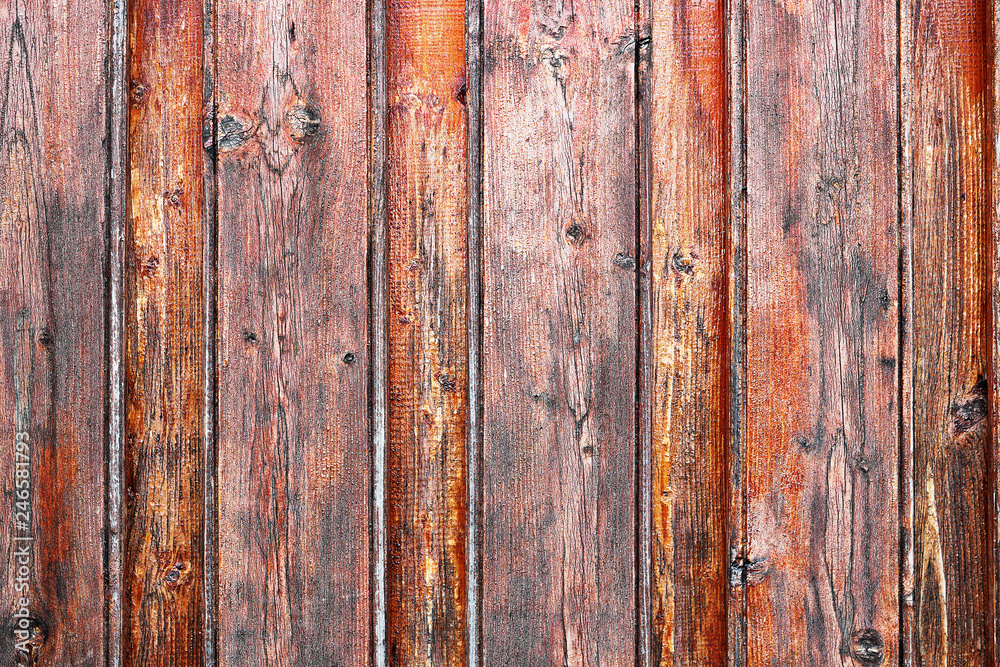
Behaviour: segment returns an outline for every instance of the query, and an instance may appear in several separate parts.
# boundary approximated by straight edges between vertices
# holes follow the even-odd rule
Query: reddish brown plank
[[[202,0],[138,0],[129,13],[130,67],[129,157],[131,194],[125,258],[125,391],[126,447],[124,462],[125,509],[124,606],[125,621],[123,659],[126,665],[196,665],[201,663],[203,576],[202,532],[203,382],[203,245],[204,223],[202,121]]]
[[[483,664],[596,666],[630,664],[635,660],[635,448],[636,248],[634,71],[635,29],[632,3],[579,1],[572,3],[491,0],[484,5],[483,62],[483,431],[484,532],[483,537]]]
[[[740,564],[747,597],[747,665],[894,664],[898,659],[898,297],[896,5],[885,0],[865,0],[855,3],[750,1],[746,20],[747,280],[746,370],[746,472],[747,552]]]
[[[912,260],[912,355],[905,372],[912,373],[913,577],[913,664],[992,665],[991,545],[987,525],[993,519],[989,465],[991,442],[988,414],[989,341],[988,278],[990,269],[987,176],[992,17],[987,2],[933,2],[905,3],[902,44],[909,68],[910,88],[903,111],[908,155],[912,156],[906,194],[911,212]]]
[[[389,289],[388,400],[389,435],[388,461],[388,656],[391,665],[463,665],[465,661],[465,447],[467,408],[466,307],[466,101],[464,1],[460,0],[390,0],[387,4],[387,54],[388,154],[386,181],[389,262],[386,275]]]
[[[369,236],[367,187],[366,20],[364,4],[336,4],[319,10],[308,2],[222,0],[216,4],[218,112],[214,148],[218,153],[218,659],[224,665],[367,666],[369,658],[369,481],[367,250]]]
[[[0,552],[5,555],[2,583],[0,664],[51,664],[98,665],[104,662],[103,510],[104,506],[105,326],[104,312],[105,198],[99,185],[107,165],[104,67],[109,42],[103,2],[84,2],[69,11],[38,2],[17,2],[0,7],[0,233],[0,366],[0,422],[4,444],[0,449],[1,482],[6,503],[0,526]]]
[[[728,162],[726,128],[727,81],[724,1],[716,0],[699,4],[650,2],[647,8],[650,31],[648,74],[649,115],[641,128],[650,153],[648,190],[651,196],[649,261],[651,336],[648,364],[652,382],[645,400],[651,401],[652,485],[652,528],[651,665],[723,665],[727,654],[728,483],[726,453],[729,392],[727,371],[729,340],[726,174]]]

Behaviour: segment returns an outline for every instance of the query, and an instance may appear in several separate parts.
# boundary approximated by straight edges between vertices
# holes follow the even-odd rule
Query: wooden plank
[[[309,2],[219,0],[215,6],[218,36],[216,95],[218,111],[214,149],[218,151],[218,558],[218,660],[224,665],[367,665],[369,659],[370,605],[369,530],[370,506],[368,289],[366,255],[368,251],[367,34],[365,4],[338,4],[317,12]]]
[[[629,665],[635,660],[635,414],[636,282],[634,73],[635,28],[632,2],[559,2],[489,0],[484,6],[483,155],[483,461],[484,511],[483,556],[483,627],[484,665]]]
[[[990,532],[984,528],[993,520],[989,464],[991,444],[987,413],[989,344],[988,277],[990,268],[987,169],[991,54],[990,23],[992,19],[987,2],[934,2],[906,3],[902,30],[904,57],[909,60],[910,92],[904,112],[905,141],[911,158],[908,195],[911,209],[912,261],[912,357],[905,372],[912,373],[913,574],[914,664],[992,665],[991,553]]]
[[[125,630],[123,656],[125,665],[190,665],[201,664],[203,578],[202,527],[203,518],[201,470],[204,444],[203,253],[204,222],[202,124],[202,0],[139,0],[129,12],[130,74],[129,154],[131,181],[130,216],[126,237],[126,331],[125,573]]]
[[[105,191],[97,184],[106,172],[108,155],[103,142],[107,134],[105,66],[109,41],[104,3],[84,1],[72,13],[37,2],[6,3],[0,10],[0,194],[0,365],[0,418],[4,445],[0,449],[0,477],[6,505],[0,525],[0,553],[4,553],[0,663],[99,665],[105,660],[103,583],[105,363]]]
[[[465,661],[465,449],[467,409],[466,290],[466,100],[464,0],[389,0],[387,7],[388,158],[386,175],[387,191],[389,320],[388,411],[389,420],[388,477],[389,572],[388,577],[388,653],[392,665],[463,665]]]
[[[897,37],[895,4],[882,0],[863,0],[857,3],[748,3],[746,74],[747,221],[746,430],[747,553],[742,563],[747,600],[747,665],[894,664],[898,659],[898,313],[897,131],[896,92]]]
[[[729,479],[729,511],[727,523],[729,550],[729,596],[727,612],[727,667],[742,667],[746,666],[748,609],[747,582],[748,573],[747,543],[746,426],[747,419],[746,402],[747,371],[746,358],[747,292],[749,277],[747,269],[746,186],[747,157],[746,94],[748,75],[746,60],[746,34],[747,0],[727,0],[726,17],[728,103],[727,107],[728,147],[727,179],[728,217],[727,259],[728,279],[727,292],[729,316],[728,338],[729,354],[728,386],[729,390],[727,472]]]
[[[649,116],[643,119],[643,139],[649,152],[650,246],[642,264],[652,282],[650,296],[651,338],[648,362],[651,384],[643,398],[651,402],[651,496],[652,518],[651,665],[722,665],[727,657],[728,515],[727,440],[729,330],[728,290],[727,143],[727,91],[725,1],[715,0],[698,4],[649,3],[647,9],[651,38],[645,99],[649,95]]]

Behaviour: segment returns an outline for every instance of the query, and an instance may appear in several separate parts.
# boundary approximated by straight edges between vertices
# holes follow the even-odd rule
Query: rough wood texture
[[[130,96],[129,133],[131,191],[125,262],[126,337],[125,568],[125,631],[123,657],[125,665],[200,665],[203,586],[202,525],[203,387],[203,193],[201,0],[141,0],[130,8]]]
[[[387,8],[388,161],[386,175],[387,186],[389,319],[388,409],[389,413],[388,490],[389,563],[388,582],[388,657],[391,665],[463,665],[465,660],[465,448],[467,412],[466,303],[466,101],[464,1],[460,0],[389,0]]]
[[[747,418],[746,423],[747,553],[737,562],[747,597],[747,665],[895,664],[898,659],[898,366],[898,226],[897,221],[896,6],[888,1],[774,3],[754,0],[747,5],[747,80]]]
[[[72,13],[37,2],[16,2],[0,8],[0,341],[0,420],[3,443],[0,453],[0,483],[5,501],[0,533],[4,572],[0,586],[0,664],[50,664],[99,665],[104,663],[104,599],[102,543],[104,496],[103,444],[105,385],[104,253],[105,198],[99,184],[107,165],[104,67],[107,54],[107,32],[103,2],[85,2]]]
[[[652,530],[651,665],[723,665],[727,654],[726,603],[728,580],[726,444],[727,438],[728,384],[727,215],[726,188],[726,79],[724,1],[715,0],[699,4],[649,3],[650,35],[647,94],[652,98],[643,139],[649,142],[650,239],[649,265],[642,263],[651,280],[651,386],[643,399],[651,401],[652,485]]]
[[[636,290],[634,66],[635,30],[632,3],[579,1],[572,3],[490,0],[484,5],[483,344],[484,433],[483,636],[485,665],[629,665],[635,660],[635,407]]]
[[[366,60],[366,18],[364,4],[341,3],[318,11],[310,2],[220,0],[216,5],[218,48],[216,135],[210,147],[218,152],[218,509],[218,657],[223,665],[367,666],[369,658],[369,362],[366,252],[368,247]]]
[[[993,521],[989,464],[992,445],[988,415],[988,366],[991,353],[988,304],[989,249],[989,196],[986,183],[989,152],[991,17],[988,3],[968,1],[908,3],[902,32],[904,56],[910,60],[911,94],[904,109],[907,149],[912,158],[908,195],[912,212],[912,291],[905,296],[913,301],[912,360],[903,373],[912,374],[913,492],[913,664],[992,665],[991,543],[987,526]]]

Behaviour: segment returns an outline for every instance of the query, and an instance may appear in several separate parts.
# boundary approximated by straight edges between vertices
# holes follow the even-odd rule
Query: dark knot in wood
[[[884,640],[878,631],[871,628],[855,631],[851,638],[851,653],[853,658],[860,663],[867,665],[873,665],[880,664],[884,658]]]

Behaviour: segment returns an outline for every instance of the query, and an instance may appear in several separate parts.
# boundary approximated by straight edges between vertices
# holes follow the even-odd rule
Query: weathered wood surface
[[[466,101],[464,1],[458,0],[389,0],[387,7],[387,127],[388,155],[386,173],[388,268],[388,498],[388,656],[391,665],[465,665],[465,450],[467,413],[466,284]]]
[[[2,558],[0,664],[102,664],[104,659],[104,588],[103,584],[105,345],[104,299],[105,195],[98,185],[106,171],[105,124],[106,66],[108,29],[102,2],[82,2],[78,15],[38,2],[17,2],[0,7],[0,267],[0,364],[0,420],[3,426],[0,465],[4,507],[0,528]]]
[[[125,257],[125,379],[124,534],[124,613],[123,661],[125,665],[200,665],[203,620],[202,467],[204,440],[203,401],[204,382],[203,317],[204,167],[202,141],[202,0],[140,0],[131,6],[129,17],[129,144],[130,194]]]
[[[651,553],[650,665],[724,665],[727,653],[726,611],[728,582],[727,504],[728,486],[726,458],[728,391],[727,207],[726,64],[724,1],[715,0],[699,4],[647,2],[640,35],[651,35],[641,54],[648,58],[642,96],[649,112],[640,123],[644,148],[649,151],[647,188],[650,196],[648,252],[642,253],[643,279],[651,281],[650,304],[644,308],[652,322],[644,369],[650,373],[651,386],[644,386],[641,400],[650,402],[651,496],[640,500],[651,505],[652,544]]]
[[[218,659],[222,665],[369,665],[370,598],[369,553],[369,367],[367,253],[369,237],[367,179],[366,17],[364,4],[339,4],[318,12],[309,2],[223,0],[216,3],[217,64],[215,137],[210,146],[218,158]]]
[[[523,664],[616,665],[632,663],[635,649],[635,408],[636,286],[634,62],[635,36],[633,5],[625,2],[556,3],[490,0],[484,4],[483,169],[483,662],[487,665]]]
[[[903,373],[912,378],[912,506],[912,589],[902,591],[912,610],[912,655],[907,656],[908,664],[994,665],[991,526],[995,526],[992,497],[996,485],[989,466],[993,447],[988,412],[991,325],[988,303],[990,261],[989,130],[992,14],[988,2],[903,2],[902,45],[907,87],[902,108],[906,155],[903,198],[911,240],[906,298],[912,302],[911,353]]]
[[[746,21],[746,199],[747,276],[745,469],[747,533],[740,584],[746,588],[747,665],[894,664],[898,661],[898,328],[897,118],[896,111],[896,6],[884,0],[863,0],[857,3],[800,2],[796,3],[749,2]]]
[[[303,0],[140,0],[62,5],[21,0],[0,7],[0,287],[2,486],[11,516],[0,522],[0,549],[6,555],[0,665],[640,665],[991,665],[996,663],[999,452],[990,422],[997,417],[1000,297],[995,41],[998,8],[983,0],[832,3],[713,0],[697,3],[390,0],[317,9]],[[21,605],[27,607],[24,651],[17,649]]]

